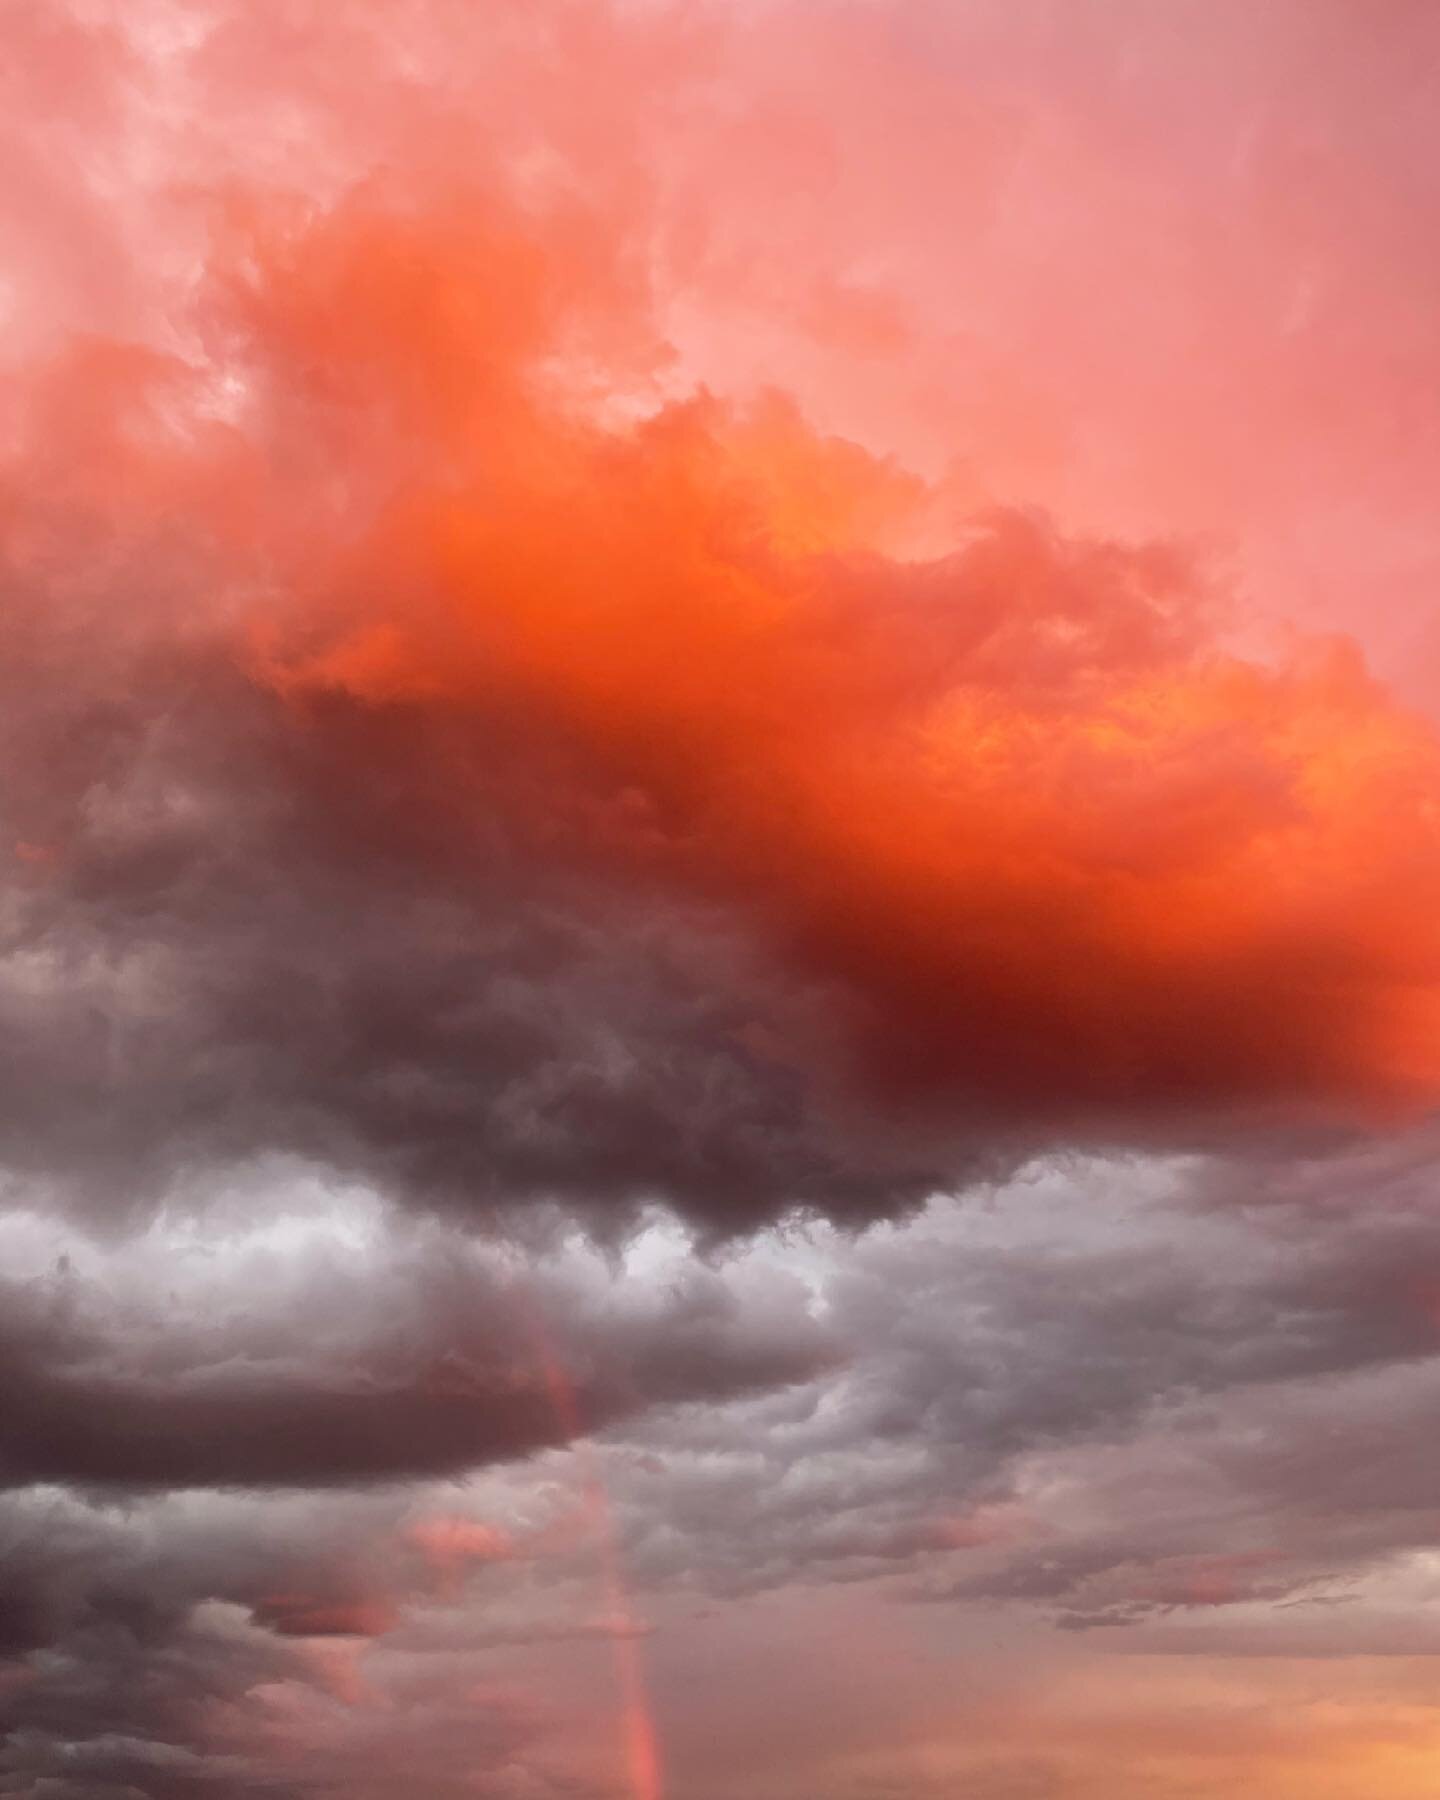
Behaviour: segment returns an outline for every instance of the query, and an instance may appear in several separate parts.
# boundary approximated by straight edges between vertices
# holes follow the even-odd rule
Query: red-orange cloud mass
[[[1432,730],[1391,700],[1344,641],[1300,641],[1269,660],[1240,653],[1181,551],[1076,539],[1023,512],[949,522],[941,494],[853,445],[816,434],[781,396],[740,410],[702,393],[616,420],[615,402],[643,398],[644,329],[625,314],[635,297],[573,218],[531,225],[490,201],[422,221],[358,203],[314,227],[255,241],[240,309],[260,382],[308,400],[295,430],[323,427],[340,490],[384,497],[353,530],[286,531],[304,549],[286,572],[284,600],[256,625],[256,667],[286,695],[334,689],[375,708],[518,713],[601,771],[626,803],[567,827],[566,853],[735,907],[796,971],[835,986],[867,1085],[933,1108],[1109,1128],[1138,1115],[1173,1121],[1210,1108],[1255,1117],[1424,1105],[1440,1085],[1440,758]],[[606,341],[631,353],[616,389],[603,394],[593,360]],[[312,522],[311,477],[286,498]],[[463,795],[449,800],[453,832],[468,829]]]

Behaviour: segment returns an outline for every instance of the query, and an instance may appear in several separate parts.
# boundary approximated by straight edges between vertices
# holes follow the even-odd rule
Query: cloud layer
[[[1132,1800],[1419,1800],[1434,1787],[1434,1441],[1440,1281],[1431,1120],[1440,1081],[1440,795],[1433,614],[1435,12],[1414,4],[849,0],[386,0],[338,10],[302,0],[12,0],[0,113],[0,1390],[0,1793],[22,1800],[386,1800],[411,1789],[445,1800]]]

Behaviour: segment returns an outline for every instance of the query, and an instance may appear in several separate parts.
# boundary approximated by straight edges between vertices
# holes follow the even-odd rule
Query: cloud
[[[1250,1652],[1336,1641],[1339,1624],[1375,1645],[1423,1642],[1429,1421],[1437,1340],[1435,1220],[1404,1159],[1357,1211],[1346,1163],[1332,1165],[1333,1196],[1237,1207],[1238,1168],[1208,1170],[1230,1201],[1211,1207],[1196,1166],[1098,1163],[1011,1184],[987,1207],[949,1202],[857,1241],[818,1227],[735,1247],[707,1271],[668,1228],[652,1227],[617,1266],[577,1242],[521,1272],[517,1257],[350,1196],[235,1197],[111,1246],[88,1245],[40,1218],[9,1222],[8,1388],[46,1391],[56,1441],[87,1444],[85,1470],[38,1463],[33,1478],[83,1477],[88,1499],[30,1485],[3,1497],[8,1689],[21,1769],[50,1769],[72,1736],[102,1738],[133,1785],[140,1756],[111,1740],[179,1745],[207,1758],[249,1757],[247,1778],[311,1792],[308,1755],[383,1787],[391,1750],[435,1726],[435,1757],[465,1741],[462,1697],[497,1657],[523,1687],[548,1657],[591,1684],[622,1628],[660,1669],[697,1650],[699,1623],[849,1593],[875,1632],[993,1634],[997,1609],[1094,1627],[1139,1649],[1182,1648],[1223,1623]],[[560,1721],[501,1700],[493,1728],[508,1757],[570,1755]],[[495,1394],[519,1397],[555,1449],[495,1432]],[[357,1466],[335,1393],[373,1402],[370,1456]],[[591,1442],[564,1448],[564,1417],[578,1407]],[[198,1671],[159,1710],[171,1663]],[[608,1566],[624,1569],[625,1614],[616,1616]],[[1293,1604],[1354,1595],[1329,1618]],[[65,1242],[70,1268],[30,1278]],[[233,1492],[171,1490],[184,1481],[239,1484]],[[437,1458],[436,1404],[454,1433]]]
[[[803,1290],[778,1279],[738,1289],[702,1267],[662,1263],[650,1279],[603,1282],[595,1266],[579,1256],[521,1273],[482,1247],[443,1230],[392,1238],[383,1230],[354,1244],[323,1235],[289,1255],[260,1238],[187,1256],[162,1234],[143,1239],[86,1275],[70,1264],[54,1274],[6,1279],[0,1361],[8,1397],[0,1482],[11,1488],[66,1482],[93,1490],[350,1486],[465,1473],[487,1463],[514,1460],[649,1407],[711,1402],[807,1380],[840,1352],[803,1307]]]
[[[635,1533],[630,1564],[643,1582],[730,1597],[783,1591],[799,1580],[899,1581],[907,1596],[953,1605],[981,1599],[1038,1605],[1073,1622],[1112,1623],[1350,1591],[1410,1562],[1427,1548],[1421,1466],[1440,1335],[1434,1292],[1440,1245],[1429,1197],[1407,1194],[1403,1168],[1391,1188],[1352,1190],[1344,1163],[1331,1168],[1337,1211],[1321,1224],[1311,1195],[1286,1211],[1197,1208],[1194,1171],[1108,1165],[1002,1189],[993,1215],[938,1202],[921,1218],[850,1243],[797,1250],[826,1326],[850,1351],[844,1364],[802,1389],[739,1401],[708,1417],[685,1413],[617,1427],[612,1480]],[[1239,1171],[1219,1168],[1209,1178],[1229,1188]]]
[[[660,1195],[733,1226],[803,1202],[862,1212],[900,1202],[935,1182],[934,1163],[837,1120],[784,1053],[815,1003],[792,985],[772,990],[764,963],[727,922],[702,907],[637,905],[634,888],[617,879],[581,879],[529,854],[502,813],[457,845],[435,803],[429,729],[380,733],[348,703],[299,720],[203,653],[125,653],[101,635],[63,667],[15,659],[11,815],[17,839],[47,852],[12,864],[10,950],[0,990],[12,1051],[0,1112],[5,1158],[17,1177],[115,1222],[148,1209],[205,1170],[285,1151],[365,1174],[394,1190],[491,1217],[526,1200],[561,1198],[626,1223],[640,1200]],[[482,784],[507,747],[482,731],[457,746]],[[60,647],[38,627],[37,660]]]
[[[1438,774],[1433,712],[1434,113],[1434,11],[1314,0],[1250,7],[744,0],[381,0],[348,10],[292,0],[12,0],[0,92],[0,614],[0,1794],[82,1800],[222,1795],[635,1800],[842,1799],[1429,1794],[1434,1761],[1431,1501],[1440,1255],[1430,1190],[1440,968]]]
[[[1276,663],[1241,658],[1178,553],[1076,538],[1021,513],[974,523],[956,549],[919,551],[927,492],[856,446],[817,436],[783,400],[740,411],[702,395],[617,426],[566,385],[637,302],[580,220],[477,194],[469,208],[428,214],[361,196],[322,216],[238,204],[203,299],[211,363],[93,352],[52,378],[86,404],[43,408],[15,469],[15,945],[5,1003],[25,1044],[6,1149],[17,1169],[160,1187],[177,1166],[290,1149],[454,1205],[561,1195],[626,1212],[658,1195],[722,1234],[803,1208],[876,1217],[1058,1142],[1181,1144],[1277,1127],[1370,1126],[1433,1096],[1437,746],[1341,643],[1311,645]],[[205,408],[222,375],[244,396],[224,424]]]
[[[581,1774],[604,1759],[566,1715],[598,1681],[601,1720],[610,1641],[596,1629],[595,1544],[591,1527],[551,1530],[518,1547],[519,1590],[491,1596],[490,1641],[426,1642],[409,1621],[454,1597],[413,1543],[413,1528],[443,1502],[437,1493],[416,1513],[417,1488],[396,1495],[154,1495],[117,1505],[38,1488],[0,1498],[0,1569],[7,1598],[0,1707],[6,1745],[0,1791],[60,1793],[70,1800],[96,1800],[100,1794],[386,1792],[402,1767],[421,1772],[435,1794],[555,1792],[586,1791]],[[577,1490],[564,1471],[550,1471],[548,1483],[531,1482],[528,1511],[574,1508]],[[535,1644],[534,1670],[496,1675],[494,1650],[503,1646],[512,1664]],[[550,1677],[568,1656],[574,1663],[561,1704]],[[524,1577],[543,1564],[543,1582],[526,1593]]]
[[[994,522],[953,554],[899,559],[875,550],[910,499],[886,467],[811,433],[787,412],[747,419],[707,401],[667,408],[630,432],[601,431],[524,394],[525,353],[498,414],[491,399],[493,332],[472,343],[452,312],[421,335],[459,376],[433,405],[423,363],[394,370],[385,309],[346,308],[347,338],[332,343],[310,274],[275,276],[301,285],[306,364],[355,403],[402,418],[407,446],[431,434],[446,475],[417,484],[325,573],[288,627],[304,644],[317,604],[327,645],[279,652],[272,677],[286,691],[342,692],[381,708],[520,709],[641,796],[649,813],[574,844],[575,853],[732,906],[794,970],[841,990],[842,1026],[867,1094],[1069,1134],[1188,1129],[1200,1118],[1348,1112],[1424,1098],[1434,947],[1429,940],[1436,754],[1428,729],[1391,704],[1345,646],[1319,646],[1278,667],[1229,653],[1174,555],[1067,539],[1024,517]],[[391,264],[431,255],[436,294],[469,281],[470,247],[419,250],[410,228],[342,219],[323,229],[314,256],[353,272],[336,287],[382,294]],[[1269,999],[1262,1021],[1251,1000],[1262,979]]]

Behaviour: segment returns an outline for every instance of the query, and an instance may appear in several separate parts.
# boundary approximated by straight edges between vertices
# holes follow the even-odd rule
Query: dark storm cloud
[[[43,629],[9,672],[7,949],[0,975],[0,1155],[19,1179],[78,1197],[100,1219],[152,1208],[178,1178],[273,1151],[298,1152],[371,1177],[397,1193],[491,1217],[525,1198],[558,1198],[623,1220],[642,1199],[661,1195],[709,1226],[730,1230],[800,1204],[866,1215],[915,1198],[940,1178],[926,1161],[831,1117],[786,1055],[786,1040],[811,1031],[812,996],[767,985],[767,968],[713,915],[661,905],[631,884],[583,879],[550,863],[543,843],[616,802],[569,770],[557,794],[532,788],[504,723],[384,717],[346,702],[291,708],[201,650],[161,656],[107,644],[57,643]],[[511,775],[534,807],[521,825]]]

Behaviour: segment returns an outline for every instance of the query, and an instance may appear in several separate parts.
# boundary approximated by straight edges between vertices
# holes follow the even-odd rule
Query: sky
[[[1440,1768],[1440,1191],[1440,327],[1440,9],[1409,0],[0,0],[0,1796],[63,1800],[1429,1800]]]

